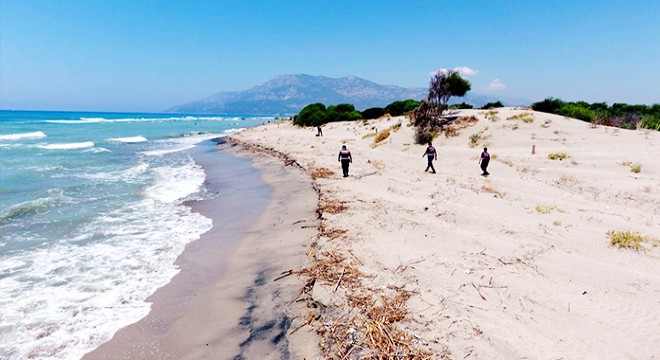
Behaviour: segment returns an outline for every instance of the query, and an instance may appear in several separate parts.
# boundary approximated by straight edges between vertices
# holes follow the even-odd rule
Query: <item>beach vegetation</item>
[[[434,139],[432,132],[427,130],[425,131],[418,128],[415,133],[415,143],[418,144],[426,144]]]
[[[449,109],[473,109],[473,105],[463,102],[459,103],[450,105]]]
[[[505,197],[505,193],[497,189],[491,185],[483,185],[481,189],[483,192],[494,194],[496,197],[503,198]]]
[[[319,126],[330,122],[358,120],[363,118],[362,117],[361,113],[355,109],[353,105],[349,104],[344,104],[332,105],[327,107],[321,103],[317,103],[306,106],[302,109],[298,115],[294,116],[293,120],[293,124],[299,126]]]
[[[376,145],[386,139],[390,136],[390,128],[389,128],[380,132],[375,136],[374,141],[374,145]]]
[[[631,172],[636,173],[637,173],[641,172],[641,164],[633,164],[631,165],[630,166]]]
[[[489,102],[485,104],[480,108],[484,110],[496,108],[500,108],[504,107],[503,102],[502,104],[499,100],[495,102]]]
[[[473,148],[478,146],[481,140],[481,133],[476,133],[469,136],[469,146]]]
[[[464,117],[459,117],[452,121],[447,125],[442,127],[441,131],[445,133],[446,137],[451,137],[460,135],[459,130],[465,129],[471,127],[476,124],[480,121],[474,116],[462,116]]]
[[[380,107],[374,107],[363,110],[361,113],[363,119],[377,119],[385,115],[386,113],[385,109]]]
[[[525,123],[531,123],[535,120],[534,119],[533,115],[527,112],[524,112],[519,114],[510,116],[506,119],[509,120],[520,120],[524,122]]]
[[[636,250],[643,250],[649,245],[654,246],[658,246],[658,240],[654,238],[644,235],[638,232],[632,231],[608,231],[607,234],[610,240],[610,245],[620,248],[626,248]]]
[[[569,155],[565,153],[552,153],[548,155],[548,158],[552,160],[560,160],[560,161],[571,157]]]
[[[334,172],[326,168],[317,168],[312,172],[311,176],[313,180],[315,180],[321,178],[329,178],[334,175]]]
[[[499,111],[495,110],[490,110],[483,113],[486,118],[486,119],[490,120],[494,122],[500,119],[499,118],[497,115],[499,114]]]
[[[298,115],[294,116],[293,120],[293,124],[299,126],[315,126],[323,124],[326,110],[326,106],[321,103],[314,103],[316,104],[311,104],[303,108]]]
[[[448,70],[444,69],[435,73],[432,78],[429,85],[429,92],[427,98],[417,107],[410,112],[415,128],[415,139],[416,143],[421,144],[428,142],[431,132],[436,132],[444,126],[450,123],[454,119],[442,117],[443,112],[448,109],[448,102],[452,96],[463,97],[471,88],[471,84],[461,76],[457,70]]]
[[[645,105],[633,105],[622,103],[615,103],[610,106],[604,102],[588,103],[583,101],[571,102],[565,102],[561,100],[550,97],[542,101],[533,103],[532,110],[560,115],[581,120],[588,122],[594,128],[599,125],[632,130],[642,128],[656,130],[660,130],[660,104],[655,104],[651,106]]]
[[[396,101],[391,103],[384,108],[384,111],[392,116],[399,116],[404,115],[411,111],[419,106],[421,102],[413,99],[409,99],[401,101]]]
[[[549,214],[555,211],[563,213],[563,209],[553,205],[547,205],[537,204],[535,209],[537,213],[542,214]]]
[[[448,126],[444,128],[443,128],[442,132],[446,135],[444,136],[448,138],[451,137],[458,137],[460,134],[460,132],[456,127]]]
[[[637,163],[635,163],[625,160],[627,161],[622,161],[621,164],[623,166],[630,167],[631,172],[636,173],[637,173],[641,172],[641,168],[642,168],[641,164]]]

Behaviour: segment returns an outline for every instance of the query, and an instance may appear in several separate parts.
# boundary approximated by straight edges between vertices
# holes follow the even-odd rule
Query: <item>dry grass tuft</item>
[[[555,184],[565,186],[574,186],[578,184],[579,180],[575,177],[571,175],[563,174],[565,175],[561,175],[559,179],[555,181]]]
[[[622,160],[621,165],[625,166],[630,167],[632,173],[637,173],[641,172],[641,164],[637,163],[634,163],[630,161],[623,161]]]
[[[486,118],[487,119],[493,121],[491,122],[495,122],[499,120],[499,118],[497,115],[499,112],[495,110],[490,110],[483,113],[483,114]]]
[[[636,173],[642,172],[641,171],[641,164],[634,164],[630,166],[631,172]]]
[[[542,214],[549,214],[555,211],[563,213],[563,209],[553,205],[545,205],[537,204],[535,209],[537,213]]]
[[[334,172],[326,168],[317,168],[312,172],[311,176],[313,180],[315,180],[321,178],[329,178],[334,175]]]
[[[348,231],[346,229],[328,228],[324,225],[326,224],[322,222],[319,226],[319,235],[325,237],[332,239],[336,239],[344,236]]]
[[[342,202],[338,200],[334,199],[326,199],[320,201],[316,212],[320,214],[324,213],[337,214],[342,212],[350,208]]]
[[[560,161],[571,157],[569,155],[565,153],[552,153],[548,155],[548,158],[552,160],[560,160]]]
[[[479,120],[474,116],[470,116],[468,117],[464,116],[457,118],[448,125],[442,128],[442,132],[444,133],[446,137],[455,137],[460,135],[460,130],[470,127],[476,124]]]
[[[469,142],[468,145],[472,148],[476,147],[483,143],[483,145],[487,145],[484,141],[490,138],[490,135],[485,135],[487,128],[485,128],[479,132],[471,135],[469,138]]]
[[[647,250],[647,246],[658,246],[658,240],[654,238],[640,234],[639,232],[627,231],[608,231],[607,235],[610,239],[610,244],[616,247],[621,248],[627,248],[639,251],[640,250]]]
[[[534,120],[534,118],[532,114],[525,112],[515,115],[513,115],[507,118],[507,120],[520,120],[524,122],[525,123],[532,123]]]
[[[495,194],[497,198],[498,197],[503,198],[505,197],[505,193],[501,191],[490,185],[483,185],[481,188],[482,191],[489,193]]]
[[[401,122],[398,123],[380,132],[375,135],[374,144],[373,142],[372,147],[375,147],[381,142],[389,137],[392,131],[395,132],[399,130],[401,126]]]

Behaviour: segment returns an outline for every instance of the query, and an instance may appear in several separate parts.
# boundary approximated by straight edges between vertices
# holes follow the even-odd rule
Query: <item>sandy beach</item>
[[[301,165],[320,192],[318,237],[308,255],[310,265],[299,273],[306,279],[307,315],[294,318],[291,328],[321,334],[320,351],[327,358],[389,357],[479,359],[655,359],[660,357],[660,192],[660,132],[634,131],[591,125],[581,121],[524,109],[504,108],[488,112],[480,110],[457,110],[452,116],[476,117],[433,141],[438,151],[437,174],[425,173],[424,145],[414,145],[413,130],[406,117],[326,124],[322,137],[315,137],[316,129],[295,127],[285,121],[247,130],[232,137],[240,143],[282,154]],[[611,235],[624,230],[640,234],[643,240],[638,250],[611,246]],[[353,156],[349,178],[343,178],[336,154],[345,143]],[[481,176],[478,161],[483,146],[488,146],[492,158],[489,177]],[[390,136],[375,144],[376,135],[389,128]]]
[[[301,358],[306,355],[318,353],[313,332],[301,332],[292,336],[284,336],[291,326],[292,318],[305,310],[305,303],[287,304],[300,292],[300,281],[294,276],[281,276],[306,264],[305,251],[315,234],[317,194],[301,171],[284,167],[280,159],[268,156],[250,156],[247,151],[226,144],[220,145],[218,153],[197,155],[196,161],[205,167],[208,190],[222,193],[215,199],[191,203],[192,209],[214,220],[214,227],[199,240],[189,244],[177,262],[181,270],[168,285],[160,289],[147,300],[154,303],[148,316],[116,333],[112,339],[86,355],[83,359],[258,359]]]
[[[148,317],[122,330],[84,359],[280,359],[357,358],[536,359],[656,359],[660,357],[660,167],[660,132],[632,131],[591,125],[581,121],[523,109],[507,108],[494,111],[463,110],[451,116],[473,118],[433,141],[438,153],[437,174],[426,173],[425,146],[413,144],[414,130],[406,117],[326,124],[322,137],[315,136],[316,129],[295,127],[285,120],[235,133],[219,152],[252,159],[269,189],[251,191],[259,196],[227,200],[249,202],[260,215],[241,223],[239,215],[222,226],[224,234],[211,231],[189,246],[179,260],[182,273],[150,299],[155,303]],[[611,233],[619,231],[632,231],[644,237],[638,250],[611,246]],[[192,205],[215,222],[232,216],[216,199]],[[337,153],[344,143],[353,154],[349,177],[343,179]],[[492,155],[488,177],[482,177],[477,160],[484,145]],[[224,170],[210,161],[204,165],[211,183]],[[221,248],[213,240],[224,235],[236,239]],[[389,136],[376,144],[377,134],[389,130]],[[268,204],[259,201],[268,192]]]

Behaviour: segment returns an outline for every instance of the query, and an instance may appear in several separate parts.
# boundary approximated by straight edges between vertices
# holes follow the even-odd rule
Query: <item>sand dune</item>
[[[328,124],[323,128],[324,137],[314,137],[315,129],[298,128],[285,121],[253,128],[234,135],[235,140],[276,150],[297,161],[310,174],[323,167],[334,172],[330,177],[315,179],[322,201],[338,201],[347,208],[337,213],[322,212],[320,230],[331,230],[319,234],[309,264],[331,251],[342,255],[344,264],[336,269],[353,266],[363,274],[359,282],[318,280],[309,296],[323,305],[312,322],[298,331],[312,331],[351,321],[362,309],[351,309],[350,297],[370,293],[377,299],[397,288],[411,296],[405,304],[409,319],[392,325],[404,333],[412,347],[446,358],[501,359],[525,358],[532,359],[649,359],[660,358],[660,249],[654,246],[660,238],[660,132],[626,130],[596,126],[577,120],[522,109],[504,108],[489,113],[482,110],[460,110],[455,116],[474,116],[479,120],[450,137],[441,135],[433,142],[438,151],[437,174],[425,173],[424,146],[414,144],[413,129],[405,117]],[[648,238],[642,250],[621,249],[610,245],[609,231],[636,231]],[[358,327],[353,344],[338,350],[327,338],[320,347],[328,354],[341,355],[349,348],[352,356],[368,354],[366,335]],[[337,153],[344,143],[354,155],[349,178],[342,178]],[[478,157],[484,144],[493,158],[487,178],[480,176]],[[374,145],[375,134],[391,127],[390,137]],[[310,317],[301,314],[292,325],[294,329]],[[564,160],[550,160],[552,153],[568,155]],[[642,169],[637,174],[630,169],[637,164]]]

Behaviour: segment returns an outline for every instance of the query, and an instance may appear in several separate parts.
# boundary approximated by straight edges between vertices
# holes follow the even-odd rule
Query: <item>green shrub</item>
[[[293,120],[293,124],[299,126],[316,126],[325,123],[325,116],[326,108],[324,104],[320,103],[314,103],[316,104],[311,104],[302,109],[299,114],[295,116]]]
[[[454,104],[450,106],[450,109],[473,109],[473,105],[463,102],[459,104]]]
[[[570,104],[565,104],[560,108],[558,112],[559,114],[567,117],[574,118],[582,120],[589,122],[595,120],[596,116],[595,112],[588,107],[584,107],[573,103],[568,103]]]
[[[550,97],[540,102],[533,103],[531,106],[533,110],[548,113],[557,114],[559,110],[565,103],[561,100]]]
[[[381,117],[385,115],[385,109],[380,107],[372,107],[374,108],[369,108],[364,110],[361,114],[363,119],[376,119]]]
[[[299,126],[318,126],[329,122],[357,120],[363,118],[360,112],[355,110],[354,106],[350,104],[344,104],[332,105],[326,108],[324,104],[320,103],[316,103],[307,106],[301,110],[299,114],[294,117],[293,124]]]
[[[499,101],[493,102],[489,102],[480,108],[485,110],[488,109],[497,108],[501,108],[505,106],[498,100]]]
[[[648,115],[643,118],[643,119],[640,126],[643,128],[655,130],[660,130],[660,115]]]
[[[392,116],[399,116],[403,115],[412,110],[418,107],[422,102],[411,99],[407,99],[409,100],[397,101],[390,104],[385,107],[385,112],[390,114]]]

